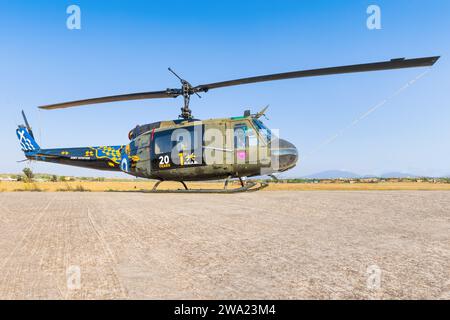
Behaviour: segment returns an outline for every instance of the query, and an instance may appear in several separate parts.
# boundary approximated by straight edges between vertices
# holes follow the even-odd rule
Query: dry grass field
[[[78,191],[106,192],[111,191],[126,191],[149,190],[155,185],[154,181],[131,180],[129,181],[102,181],[104,182],[88,181],[52,182],[36,182],[32,183],[16,182],[0,182],[0,192],[29,191],[57,192]],[[345,191],[356,190],[376,190],[380,191],[393,190],[420,190],[424,191],[431,190],[450,190],[450,184],[446,183],[410,182],[402,182],[392,183],[389,182],[385,183],[305,183],[270,183],[268,188],[263,191],[336,191],[341,190]],[[187,182],[189,188],[197,189],[206,188],[223,188],[223,182]],[[159,189],[175,189],[182,188],[181,184],[173,182],[165,182],[160,185]],[[230,188],[239,187],[237,182],[230,183]]]
[[[302,192],[280,191],[230,195],[67,192],[9,192],[0,193],[0,299],[282,299],[450,299],[450,192],[392,191],[306,191]]]

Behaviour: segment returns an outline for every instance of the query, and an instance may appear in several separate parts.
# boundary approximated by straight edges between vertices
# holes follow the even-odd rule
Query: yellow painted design
[[[193,152],[192,154],[187,155],[186,158],[188,160],[195,160],[196,156]]]
[[[182,152],[180,152],[179,155],[180,165],[183,166],[184,164],[184,156]]]
[[[119,164],[121,160],[121,151],[122,147],[116,149],[109,146],[105,146],[101,147],[95,148],[90,148],[95,151],[95,157],[98,159],[108,159],[114,163]]]

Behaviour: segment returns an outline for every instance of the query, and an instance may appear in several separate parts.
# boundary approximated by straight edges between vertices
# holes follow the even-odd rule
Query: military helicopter
[[[191,96],[218,88],[269,81],[298,78],[419,67],[433,66],[440,56],[413,59],[393,59],[389,61],[324,68],[266,75],[205,84],[194,86],[168,68],[181,81],[181,88],[104,97],[40,106],[43,110],[51,110],[102,103],[134,100],[183,97],[184,105],[178,120],[162,121],[137,126],[129,132],[129,143],[124,145],[73,148],[41,149],[34,137],[33,132],[22,110],[25,125],[19,125],[16,132],[22,149],[27,159],[111,171],[120,171],[138,177],[158,180],[153,189],[147,192],[217,192],[229,193],[260,190],[268,185],[264,182],[259,184],[245,178],[266,175],[276,178],[272,174],[286,171],[295,167],[299,158],[297,148],[291,143],[278,137],[260,120],[265,114],[267,107],[254,115],[247,109],[242,116],[205,120],[200,120],[193,117],[189,104]],[[189,189],[185,182],[191,181],[218,180],[226,179],[223,189]],[[162,181],[174,181],[181,182],[185,189],[165,191],[156,189]],[[227,188],[230,178],[238,178],[241,183],[241,188]]]

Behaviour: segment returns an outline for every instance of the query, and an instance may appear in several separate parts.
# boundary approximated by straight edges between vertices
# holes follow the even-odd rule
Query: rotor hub
[[[181,109],[181,113],[178,118],[182,118],[186,120],[193,118],[192,113],[192,112],[189,107],[190,97],[192,93],[192,88],[191,84],[187,81],[183,79],[181,80],[182,86],[182,93],[184,100],[184,105]]]

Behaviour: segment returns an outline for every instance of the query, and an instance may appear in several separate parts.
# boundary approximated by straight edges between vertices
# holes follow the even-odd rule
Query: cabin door
[[[205,125],[204,140],[204,157],[206,165],[223,166],[227,164],[227,158],[231,158],[233,154],[233,147],[227,142],[226,129],[225,123],[214,123]]]

